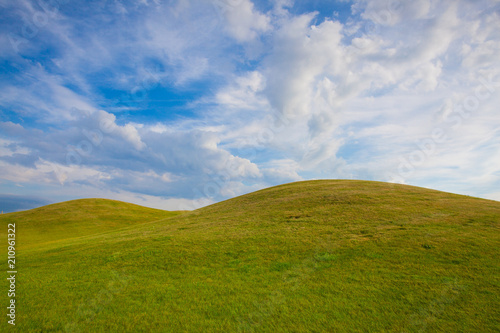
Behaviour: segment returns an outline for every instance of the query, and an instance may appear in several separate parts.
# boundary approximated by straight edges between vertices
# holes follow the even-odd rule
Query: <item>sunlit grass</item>
[[[408,186],[362,181],[310,181],[284,185],[260,191],[180,215],[104,201],[72,203],[76,216],[61,209],[43,209],[1,216],[2,225],[16,221],[19,239],[18,270],[18,315],[16,328],[30,332],[64,331],[73,332],[142,331],[197,332],[494,332],[499,330],[499,287],[500,203]]]

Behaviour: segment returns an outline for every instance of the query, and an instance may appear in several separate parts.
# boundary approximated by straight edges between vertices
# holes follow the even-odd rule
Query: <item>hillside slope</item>
[[[409,186],[364,181],[326,180],[292,183],[259,191],[177,216],[120,230],[60,241],[50,248],[39,246],[19,255],[19,283],[23,288],[18,297],[20,306],[17,328],[30,332],[60,331],[65,332],[132,332],[149,331],[180,332],[496,332],[500,327],[500,274],[498,252],[500,244],[500,203]]]
[[[20,247],[31,247],[38,244],[64,240],[65,239],[92,235],[149,222],[178,215],[182,212],[172,212],[149,208],[114,200],[102,199],[81,199],[53,204],[25,211],[0,215],[0,223],[5,224],[16,222],[19,228],[17,236],[21,241]],[[0,235],[3,241],[6,237],[7,229],[1,228]]]

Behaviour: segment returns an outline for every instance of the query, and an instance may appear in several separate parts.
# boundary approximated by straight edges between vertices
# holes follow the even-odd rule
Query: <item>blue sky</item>
[[[265,1],[238,0],[18,1],[0,0],[0,209],[7,212],[65,200],[90,197],[104,197],[165,209],[192,209],[269,186],[306,179],[361,179],[396,182],[500,200],[500,1],[365,0]]]

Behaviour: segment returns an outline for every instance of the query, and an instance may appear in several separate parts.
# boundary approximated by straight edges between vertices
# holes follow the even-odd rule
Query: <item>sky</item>
[[[7,212],[27,209],[50,203],[81,198],[109,198],[167,210],[193,209],[260,189],[289,182],[314,179],[361,179],[407,184],[500,201],[500,0],[312,0],[252,0],[102,0],[98,1],[40,0],[0,1],[0,210]]]

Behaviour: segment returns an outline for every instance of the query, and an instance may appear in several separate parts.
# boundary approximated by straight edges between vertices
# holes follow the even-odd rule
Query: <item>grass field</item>
[[[78,200],[0,216],[2,248],[7,249],[7,223],[16,223],[17,251],[16,328],[8,327],[6,315],[0,329],[24,332],[472,332],[500,332],[500,202],[485,200],[415,187],[377,182],[342,180],[325,180],[293,183],[262,190],[190,212],[166,212],[103,199]],[[6,313],[8,283],[3,279],[4,307]]]

